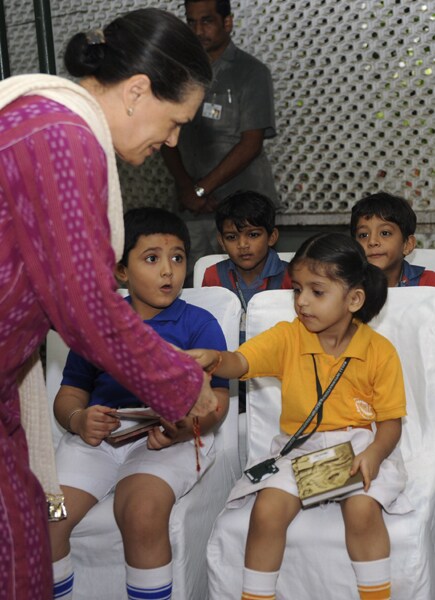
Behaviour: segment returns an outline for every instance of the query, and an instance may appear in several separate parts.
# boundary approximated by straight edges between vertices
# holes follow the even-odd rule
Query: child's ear
[[[415,248],[416,246],[416,239],[414,235],[410,235],[406,240],[404,243],[403,254],[404,256],[408,256]]]
[[[279,230],[275,227],[269,237],[268,245],[269,247],[273,247],[276,243],[279,237]]]
[[[223,251],[223,253],[227,254],[227,250],[226,250],[224,242],[222,236],[220,232],[218,232],[217,236],[217,240]]]
[[[354,288],[349,291],[349,308],[350,312],[355,313],[363,307],[366,298],[365,291],[361,288]]]
[[[115,276],[118,281],[123,284],[129,283],[128,282],[128,274],[127,267],[125,266],[121,263],[117,263],[116,267],[115,268]]]

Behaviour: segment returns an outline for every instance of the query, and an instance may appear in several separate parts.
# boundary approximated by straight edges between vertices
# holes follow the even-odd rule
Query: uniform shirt
[[[251,298],[257,293],[265,290],[276,289],[292,289],[292,283],[291,278],[288,272],[288,262],[281,260],[275,250],[270,247],[265,264],[261,273],[251,284],[246,284],[241,276],[237,276],[237,268],[235,264],[230,258],[219,262],[207,268],[204,274],[202,286],[207,287],[215,286],[224,287],[232,291],[240,297],[236,282],[237,281],[243,296],[243,304],[247,305]]]
[[[219,350],[226,350],[226,343],[224,335],[219,324],[213,315],[204,309],[187,303],[180,299],[176,299],[171,305],[151,319],[143,321],[155,330],[166,341],[184,350],[195,348],[211,348]],[[89,405],[102,405],[116,408],[140,405],[136,397],[107,373],[99,369],[76,353],[70,350],[63,374],[62,385],[67,385],[79,388],[90,393]],[[211,382],[212,387],[229,388],[228,381],[214,376]],[[126,301],[131,303],[131,299],[127,296]]]
[[[276,136],[272,80],[269,69],[257,59],[238,48],[231,41],[221,56],[212,65],[214,78],[203,103],[192,122],[183,126],[178,146],[185,169],[194,181],[199,180],[215,168],[240,140],[241,133],[245,131],[263,129],[266,139]],[[214,191],[213,195],[219,200],[240,189],[253,190],[264,194],[276,203],[276,192],[270,164],[263,150],[260,154],[238,175]]]
[[[435,272],[428,270],[421,266],[413,265],[404,260],[402,268],[402,272],[398,287],[425,286],[435,286]]]
[[[288,434],[294,434],[305,420],[317,402],[316,384],[312,353],[315,359],[321,388],[324,392],[347,356],[352,358],[346,369],[323,406],[323,419],[317,431],[327,431],[349,426],[364,427],[370,423],[399,418],[406,414],[406,404],[403,377],[399,357],[391,342],[364,324],[354,321],[358,328],[345,351],[337,358],[325,353],[316,334],[309,332],[297,317],[293,322],[282,322],[246,342],[238,349],[248,361],[249,369],[243,379],[270,376],[276,377],[282,381],[282,411],[280,421],[281,429]]]

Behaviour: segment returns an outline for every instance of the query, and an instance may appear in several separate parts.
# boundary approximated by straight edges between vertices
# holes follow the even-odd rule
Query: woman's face
[[[173,102],[156,98],[150,88],[141,96],[140,100],[132,106],[133,113],[130,117],[125,110],[112,130],[112,135],[116,153],[125,161],[133,165],[140,165],[148,157],[160,149],[163,144],[170,146],[176,146],[182,125],[192,120],[204,97],[204,90],[200,85],[189,88],[181,102]]]

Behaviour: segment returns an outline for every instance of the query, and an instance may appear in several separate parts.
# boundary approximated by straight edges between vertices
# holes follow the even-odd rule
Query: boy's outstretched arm
[[[208,373],[212,373],[220,377],[228,379],[238,379],[248,372],[249,366],[245,357],[239,352],[220,351],[207,349],[192,349],[185,352],[196,360],[201,367]]]

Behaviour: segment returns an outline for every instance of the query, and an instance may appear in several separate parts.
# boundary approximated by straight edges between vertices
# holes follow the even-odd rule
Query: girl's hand
[[[71,422],[74,426],[73,431],[79,435],[86,443],[92,446],[97,446],[113,431],[119,427],[120,423],[119,419],[113,415],[113,408],[99,405],[94,405],[82,410],[73,416]]]
[[[193,349],[191,350],[187,350],[186,353],[196,360],[199,365],[207,372],[212,372],[216,367],[219,363],[221,359],[221,352],[216,350],[208,349]]]
[[[375,479],[378,475],[380,466],[382,462],[382,457],[372,443],[366,450],[356,456],[354,459],[350,473],[351,476],[356,474],[360,470],[363,477],[364,483],[364,491],[368,491],[370,487],[371,481]]]

